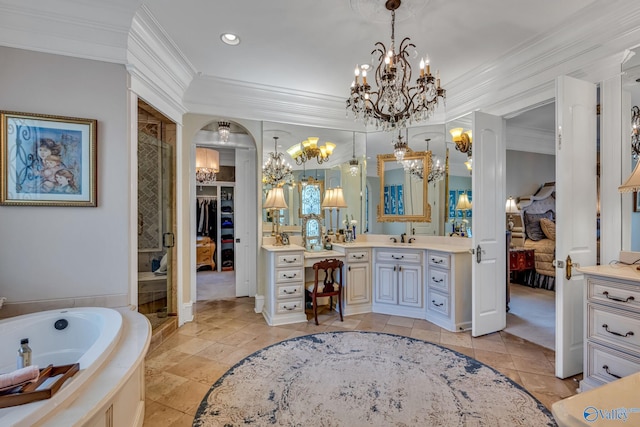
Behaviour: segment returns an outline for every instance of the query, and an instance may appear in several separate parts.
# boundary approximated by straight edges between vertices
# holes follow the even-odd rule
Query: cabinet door
[[[369,263],[352,263],[347,268],[346,295],[347,304],[370,303],[370,282]]]
[[[395,264],[381,264],[379,263],[376,265],[375,302],[378,303],[397,304],[398,300],[397,287],[397,268]]]
[[[401,265],[399,273],[399,305],[414,307],[423,307],[423,291],[422,268],[420,265]]]

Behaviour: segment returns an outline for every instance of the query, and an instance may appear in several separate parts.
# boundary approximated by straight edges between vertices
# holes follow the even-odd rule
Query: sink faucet
[[[406,239],[406,233],[402,233],[401,236],[401,243],[405,243],[406,242],[405,237]]]
[[[397,243],[397,239],[394,237],[390,237],[390,240],[394,241],[393,242],[393,243]]]
[[[416,238],[412,237],[410,239],[409,237],[408,243],[411,243],[415,241],[415,239]]]

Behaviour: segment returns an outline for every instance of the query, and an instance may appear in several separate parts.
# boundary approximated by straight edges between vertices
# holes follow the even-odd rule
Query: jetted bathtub
[[[17,406],[0,409],[0,426],[7,426],[127,426],[142,425],[144,413],[144,358],[150,341],[151,329],[148,320],[142,315],[127,308],[113,309],[98,307],[88,307],[45,311],[11,318],[0,321],[0,373],[15,371],[17,364],[17,352],[22,338],[28,338],[32,352],[32,363],[42,369],[50,364],[55,366],[79,363],[81,370],[68,380],[52,398]]]

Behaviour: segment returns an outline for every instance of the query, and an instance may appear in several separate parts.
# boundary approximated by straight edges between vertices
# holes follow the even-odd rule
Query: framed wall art
[[[96,149],[97,129],[97,120],[27,113],[0,111],[0,163],[2,167],[0,195],[0,205],[58,206],[70,206],[93,207],[97,206],[97,157]]]

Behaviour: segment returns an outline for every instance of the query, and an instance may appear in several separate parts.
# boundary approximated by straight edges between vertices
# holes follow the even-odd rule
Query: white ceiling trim
[[[555,155],[555,132],[546,131],[535,129],[529,129],[511,126],[507,126],[506,131],[507,150],[523,151],[542,154]]]

